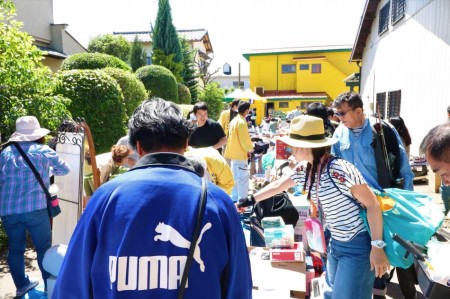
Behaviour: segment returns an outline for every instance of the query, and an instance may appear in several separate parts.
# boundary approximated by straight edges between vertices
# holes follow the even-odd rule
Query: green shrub
[[[126,122],[125,107],[121,90],[115,79],[108,75],[103,70],[72,70],[59,73],[58,76],[57,92],[72,100],[68,108],[74,118],[84,118],[92,133],[96,152],[101,153],[110,151],[111,146],[116,143],[118,139],[126,134]]]
[[[61,68],[62,71],[77,69],[100,69],[110,67],[122,69],[126,71],[131,71],[131,67],[124,62],[120,59],[114,56],[106,54],[100,53],[78,53],[70,56],[63,61]]]
[[[191,96],[190,91],[188,87],[182,84],[178,84],[178,91],[179,103],[182,104],[191,104]]]
[[[195,105],[187,104],[178,104],[178,105],[182,111],[184,117],[187,118],[188,113],[193,110],[193,106]]]
[[[149,65],[139,68],[136,72],[137,76],[143,83],[149,93],[153,96],[159,97],[172,102],[178,103],[178,88],[176,80],[173,74],[167,68],[157,65]]]
[[[143,84],[137,77],[134,73],[130,73],[116,68],[109,68],[109,67],[102,70],[115,79],[121,88],[124,99],[126,114],[128,119],[140,103],[149,97],[148,93]]]
[[[199,94],[198,99],[200,101],[206,102],[208,105],[208,118],[215,120],[219,118],[221,111],[223,110],[224,104],[222,100],[224,97],[224,92],[223,88],[220,88],[218,82],[211,82],[202,89]]]
[[[6,233],[2,224],[1,219],[0,221],[0,250],[5,249],[8,247],[8,239]]]

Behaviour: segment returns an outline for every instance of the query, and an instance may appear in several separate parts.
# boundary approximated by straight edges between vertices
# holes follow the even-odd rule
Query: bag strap
[[[330,180],[336,189],[343,195],[350,199],[351,202],[356,205],[359,209],[363,209],[363,207],[359,204],[357,203],[355,199],[347,194],[344,193],[334,181],[332,178],[330,171],[330,167],[331,163],[333,160],[342,159],[341,157],[333,157],[328,161],[327,166],[327,173],[329,177]]]
[[[51,200],[51,195],[48,190],[48,189],[45,185],[40,175],[28,157],[18,143],[14,142],[11,144],[13,144],[22,156],[23,157],[25,161],[33,172],[35,176],[42,188],[46,195],[47,199],[47,200]]]
[[[183,273],[177,298],[182,299],[183,298],[189,271],[191,266],[196,245],[199,237],[201,225],[205,210],[206,204],[206,196],[207,192],[206,181],[203,177],[202,180],[202,190],[196,224],[189,250],[189,251],[185,266]]]

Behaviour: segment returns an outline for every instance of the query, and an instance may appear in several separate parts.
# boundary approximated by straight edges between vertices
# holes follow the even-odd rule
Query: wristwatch
[[[383,248],[387,245],[386,244],[383,240],[373,240],[372,242],[371,240],[371,245],[378,248]]]

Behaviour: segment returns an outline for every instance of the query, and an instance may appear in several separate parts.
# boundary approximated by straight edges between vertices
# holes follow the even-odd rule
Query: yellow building
[[[303,110],[312,102],[322,102],[327,106],[342,92],[352,90],[359,92],[359,66],[354,62],[348,62],[353,46],[329,46],[256,50],[242,55],[250,62],[250,88],[266,99],[262,101],[255,101],[251,106],[257,108],[257,123],[259,124],[263,117],[278,111],[286,113],[293,110],[298,106]]]

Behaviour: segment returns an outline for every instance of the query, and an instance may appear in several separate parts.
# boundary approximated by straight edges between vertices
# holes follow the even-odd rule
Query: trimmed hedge
[[[115,79],[121,88],[124,99],[126,114],[128,119],[141,102],[149,98],[148,92],[145,88],[144,84],[140,81],[134,73],[130,73],[120,69],[108,67],[102,70]]]
[[[175,103],[179,103],[178,100],[178,86],[175,78],[173,74],[166,68],[162,66],[156,65],[147,65],[138,69],[136,72],[137,77],[142,81],[147,90],[151,95],[152,97],[156,96]]]
[[[74,118],[80,117],[85,119],[91,130],[95,146],[95,150],[99,154],[110,151],[111,146],[116,143],[118,139],[126,134],[126,120],[125,107],[122,92],[118,84],[115,79],[108,75],[102,70],[71,70],[63,72],[57,74],[58,84],[57,82],[56,93],[61,94],[73,101],[68,108]]]
[[[182,104],[191,104],[191,95],[190,91],[188,87],[182,84],[178,84],[178,89],[179,103]]]
[[[61,71],[71,70],[76,69],[100,69],[108,67],[118,68],[127,71],[131,71],[131,67],[124,62],[120,59],[114,56],[106,54],[100,53],[78,53],[70,56],[64,60],[61,67]]]

